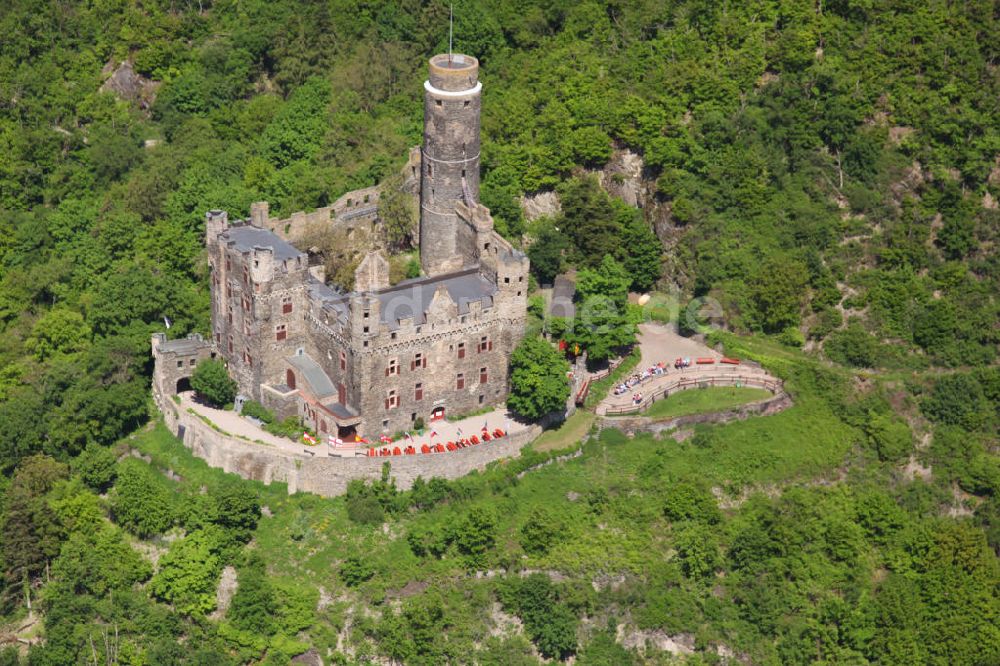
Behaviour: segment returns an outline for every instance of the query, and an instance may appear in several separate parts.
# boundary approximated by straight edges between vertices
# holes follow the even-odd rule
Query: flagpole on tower
[[[450,4],[450,12],[449,35],[449,66],[452,62],[453,40],[453,4]]]

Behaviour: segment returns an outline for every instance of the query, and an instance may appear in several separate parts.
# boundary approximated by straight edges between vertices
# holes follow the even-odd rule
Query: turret
[[[457,228],[456,204],[477,202],[479,193],[480,121],[481,85],[478,81],[478,61],[470,56],[458,54],[435,55],[429,62],[429,76],[424,85],[425,93],[424,131],[421,166],[420,254],[423,271],[432,276],[460,269],[473,258],[463,256],[463,248],[456,244]]]
[[[220,234],[224,233],[228,228],[228,215],[226,211],[220,210],[211,210],[206,213],[206,245],[213,245]]]

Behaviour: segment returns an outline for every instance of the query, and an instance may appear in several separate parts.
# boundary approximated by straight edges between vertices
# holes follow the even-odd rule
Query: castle
[[[424,135],[419,160],[410,159],[414,175],[419,168],[419,233],[422,276],[390,286],[388,261],[378,252],[369,252],[356,269],[353,291],[339,291],[325,284],[322,266],[289,241],[295,217],[287,221],[269,219],[267,203],[253,204],[250,221],[229,221],[225,211],[207,212],[206,241],[211,277],[212,339],[166,340],[164,335],[154,336],[153,353],[160,368],[160,390],[169,394],[181,390],[199,358],[223,357],[242,394],[258,401],[281,418],[296,415],[322,436],[345,438],[411,430],[415,422],[463,414],[503,402],[507,394],[509,357],[524,333],[528,279],[528,259],[495,231],[489,210],[478,203],[479,181],[481,84],[476,58],[455,54],[433,56],[424,86]],[[374,190],[347,199],[334,214],[339,221],[370,217],[375,225]]]

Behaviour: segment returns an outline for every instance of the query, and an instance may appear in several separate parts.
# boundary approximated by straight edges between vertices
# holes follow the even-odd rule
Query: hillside
[[[0,663],[282,664],[299,654],[315,663],[524,664],[575,655],[577,665],[645,663],[995,663],[1000,661],[1000,464],[998,460],[1000,304],[1000,26],[993,2],[829,1],[756,3],[480,0],[455,5],[455,49],[480,57],[483,88],[482,197],[504,235],[530,255],[535,287],[575,270],[582,299],[609,297],[620,306],[601,333],[545,314],[534,295],[531,326],[584,346],[596,366],[620,353],[638,317],[669,319],[669,304],[708,304],[713,318],[678,323],[783,378],[796,406],[780,414],[663,438],[587,431],[587,420],[573,420],[519,459],[456,482],[433,481],[402,494],[387,479],[328,501],[244,482],[203,466],[158,423],[149,398],[151,332],[209,333],[208,276],[203,242],[205,210],[219,208],[243,218],[253,201],[268,200],[276,217],[328,205],[347,191],[393,179],[421,138],[421,88],[428,56],[447,48],[448,4],[235,0],[66,3],[11,0],[0,7],[0,485],[0,610],[6,622]],[[396,229],[394,271],[408,270],[407,230]],[[625,306],[628,291],[654,292],[649,307]]]

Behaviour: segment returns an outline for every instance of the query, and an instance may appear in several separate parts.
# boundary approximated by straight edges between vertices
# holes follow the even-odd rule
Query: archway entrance
[[[296,380],[295,373],[289,368],[286,372],[286,383],[289,388],[294,390],[296,387]]]
[[[179,394],[183,392],[190,391],[192,390],[192,388],[189,377],[183,377],[177,381],[176,386],[176,393]]]
[[[445,416],[445,410],[444,406],[436,406],[432,411],[431,416],[431,420],[442,420]]]

